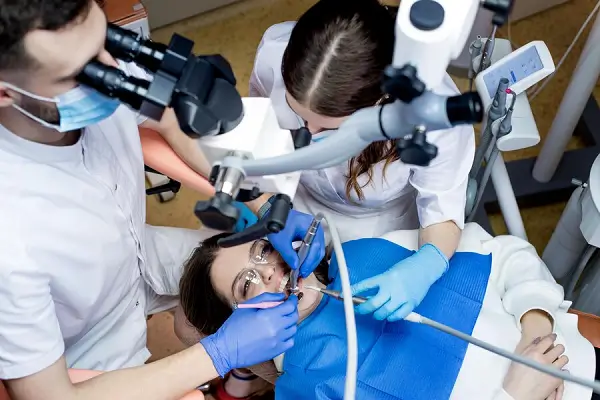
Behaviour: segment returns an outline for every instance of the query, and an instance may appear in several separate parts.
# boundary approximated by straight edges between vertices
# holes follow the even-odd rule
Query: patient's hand
[[[550,316],[542,310],[530,310],[521,317],[521,330],[522,334],[521,339],[515,351],[520,354],[524,351],[525,348],[529,346],[534,339],[540,337],[545,337],[553,332],[553,322]]]
[[[562,386],[563,382],[561,380],[520,364],[513,362],[510,367],[504,380],[503,386],[504,390],[516,400],[539,400],[554,399],[558,400],[562,399]],[[541,338],[537,338],[521,350],[517,347],[517,352],[540,363],[554,366],[558,369],[562,369],[568,362],[568,358],[563,354],[565,350],[563,345],[554,345],[556,338],[555,333]]]

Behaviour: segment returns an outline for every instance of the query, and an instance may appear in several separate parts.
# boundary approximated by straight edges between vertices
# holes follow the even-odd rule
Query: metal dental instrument
[[[343,297],[341,292],[339,291],[321,288],[314,286],[310,285],[306,285],[305,288],[320,292],[328,296],[338,300],[343,301]],[[416,323],[423,323],[422,319],[425,318],[416,313],[412,312],[405,318],[405,320]],[[359,305],[365,303],[368,299],[364,297],[358,296],[353,296],[352,301],[354,305]]]
[[[308,286],[307,284],[306,288],[316,291],[320,292],[333,298],[339,300],[343,300],[343,297],[340,291],[319,288],[314,286]],[[355,304],[353,305],[358,305],[362,304],[368,300],[367,298],[358,296],[353,296],[351,301]]]
[[[298,295],[299,291],[298,284],[298,280],[300,269],[305,261],[308,255],[311,246],[316,236],[319,227],[324,216],[322,213],[318,213],[314,218],[310,225],[299,249],[298,252],[299,261],[298,268],[292,270],[290,277],[290,281],[291,293]]]

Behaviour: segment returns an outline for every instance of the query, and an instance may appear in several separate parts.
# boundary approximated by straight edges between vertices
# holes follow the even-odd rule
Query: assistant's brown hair
[[[282,60],[282,75],[288,93],[297,101],[315,113],[329,117],[345,117],[362,108],[373,106],[386,98],[381,87],[383,70],[392,62],[394,43],[394,17],[376,0],[320,0],[299,19],[293,30]],[[353,189],[360,199],[364,198],[362,188],[372,182],[374,165],[384,161],[384,171],[391,162],[399,159],[392,141],[372,143],[359,156],[350,159],[346,185],[346,194],[349,199]],[[360,185],[357,178],[367,173],[368,179],[365,185]]]

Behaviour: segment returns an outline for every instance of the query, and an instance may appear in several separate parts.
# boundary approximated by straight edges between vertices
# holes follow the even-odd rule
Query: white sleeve
[[[179,281],[183,271],[183,266],[185,262],[190,256],[195,248],[199,246],[204,240],[219,232],[208,229],[191,229],[153,226],[145,224],[145,243],[146,267],[148,270],[145,278],[157,294],[162,295],[178,295]]]
[[[272,91],[276,79],[281,73],[282,58],[295,22],[284,22],[272,26],[266,30],[257,49],[254,65],[249,82],[249,97],[269,97]]]
[[[438,147],[438,156],[426,167],[413,167],[408,181],[417,191],[416,203],[421,228],[425,228],[431,225],[448,221],[452,221],[462,230],[464,226],[466,197],[469,172],[474,158],[475,148],[475,140],[473,127],[469,125],[462,125],[451,129],[432,132],[428,134],[428,140]]]
[[[513,236],[499,236],[482,242],[483,249],[492,252],[492,267],[490,279],[500,294],[505,310],[514,316],[517,327],[521,329],[520,320],[525,313],[531,310],[543,310],[551,316],[555,325],[556,312],[569,310],[570,302],[564,301],[564,292],[562,286],[558,285],[532,245],[526,241]]]
[[[473,163],[475,151],[475,137],[473,125],[460,125],[450,129],[434,131],[427,134],[428,141],[438,147],[438,155],[428,167],[413,167],[409,182],[417,191],[417,209],[421,227],[425,228],[431,225],[448,221],[453,221],[461,230],[464,226],[466,197],[468,175]],[[450,76],[446,74],[443,83],[433,91],[441,95],[453,96],[459,94],[460,92]]]
[[[501,388],[493,395],[495,396],[491,399],[494,400],[516,400],[502,388]]]
[[[19,256],[20,250],[13,247],[9,252],[5,242],[0,248],[7,251],[2,254],[10,254],[0,264],[0,379],[5,380],[26,377],[41,371],[55,363],[63,354],[65,349],[62,334],[56,314],[48,276],[40,269],[33,265],[26,255]]]
[[[145,80],[150,81],[152,80],[152,76],[146,72],[146,71],[139,67],[134,63],[125,63],[119,60],[119,68],[129,76],[133,76],[133,77]],[[137,124],[140,125],[145,122],[148,118],[142,115],[137,111],[132,110],[136,115]]]

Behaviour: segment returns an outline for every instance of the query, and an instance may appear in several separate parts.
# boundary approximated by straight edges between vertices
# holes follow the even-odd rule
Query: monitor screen
[[[531,46],[531,47],[502,65],[489,72],[484,72],[485,74],[483,79],[490,98],[494,97],[498,87],[501,78],[507,78],[509,81],[509,87],[534,73],[542,70],[543,66],[541,59],[535,46]]]

